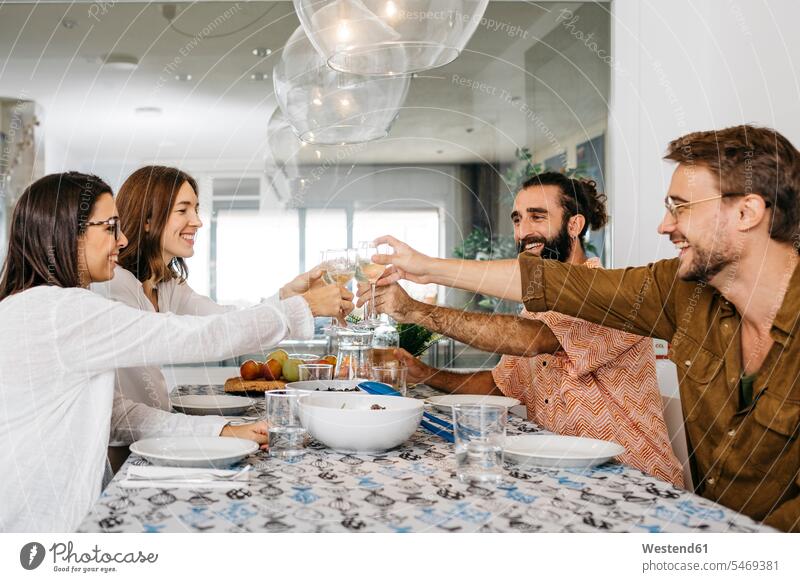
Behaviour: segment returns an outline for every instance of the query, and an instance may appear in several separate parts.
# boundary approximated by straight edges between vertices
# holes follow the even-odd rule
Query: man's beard
[[[567,228],[565,227],[561,229],[556,237],[548,240],[543,237],[532,235],[527,236],[518,243],[517,248],[518,254],[524,252],[526,246],[532,243],[543,243],[544,245],[540,255],[542,259],[548,259],[557,260],[561,262],[567,262],[571,253],[572,247],[575,242],[569,235]]]
[[[719,250],[705,251],[693,246],[692,252],[695,258],[688,266],[688,271],[679,277],[685,281],[692,281],[708,283],[712,278],[718,274],[725,268],[733,263],[733,260],[729,258]]]

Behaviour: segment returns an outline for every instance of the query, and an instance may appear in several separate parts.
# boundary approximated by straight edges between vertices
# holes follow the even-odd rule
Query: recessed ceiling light
[[[264,81],[269,79],[269,75],[267,73],[257,72],[256,73],[252,73],[250,76],[250,80],[253,81]]]
[[[105,68],[117,70],[125,70],[127,71],[136,69],[139,62],[138,58],[132,55],[117,53],[113,53],[102,56],[102,66]]]
[[[162,109],[158,107],[137,107],[135,110],[135,115],[143,117],[159,117],[162,113]]]
[[[67,29],[73,29],[77,26],[77,22],[76,21],[69,18],[63,18],[61,22],[62,26]]]
[[[190,74],[179,74],[175,75],[175,80],[185,82],[191,81],[192,79],[192,75]]]
[[[252,54],[255,56],[260,57],[267,57],[271,55],[273,51],[269,48],[257,47],[252,50]]]

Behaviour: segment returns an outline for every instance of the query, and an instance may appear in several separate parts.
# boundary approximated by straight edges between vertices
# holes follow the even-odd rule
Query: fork
[[[147,476],[139,475],[134,475],[128,474],[126,478],[131,481],[162,481],[197,482],[199,483],[211,481],[233,481],[250,471],[253,467],[247,464],[235,473],[231,474],[225,474],[221,475],[209,472],[207,473],[196,473],[188,475]]]

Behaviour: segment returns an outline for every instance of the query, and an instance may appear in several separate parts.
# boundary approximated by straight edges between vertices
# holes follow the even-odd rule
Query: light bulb
[[[351,33],[349,28],[346,22],[341,22],[337,28],[337,39],[341,42],[345,42],[349,40]]]
[[[397,8],[395,4],[392,0],[390,0],[386,3],[385,8],[385,12],[386,16],[390,17],[394,17],[397,13]]]

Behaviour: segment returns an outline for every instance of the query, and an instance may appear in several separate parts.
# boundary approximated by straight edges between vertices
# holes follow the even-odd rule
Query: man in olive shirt
[[[800,242],[800,154],[786,138],[772,129],[738,126],[719,131],[695,132],[671,142],[665,159],[677,162],[665,203],[667,210],[658,230],[676,245],[680,257],[640,267],[614,270],[594,270],[522,254],[519,261],[477,262],[427,258],[391,238],[396,254],[377,258],[395,266],[381,283],[404,278],[425,283],[437,283],[524,302],[530,312],[552,310],[630,332],[662,338],[671,342],[670,358],[677,364],[682,405],[698,493],[784,531],[800,531],[800,270],[796,269]]]

